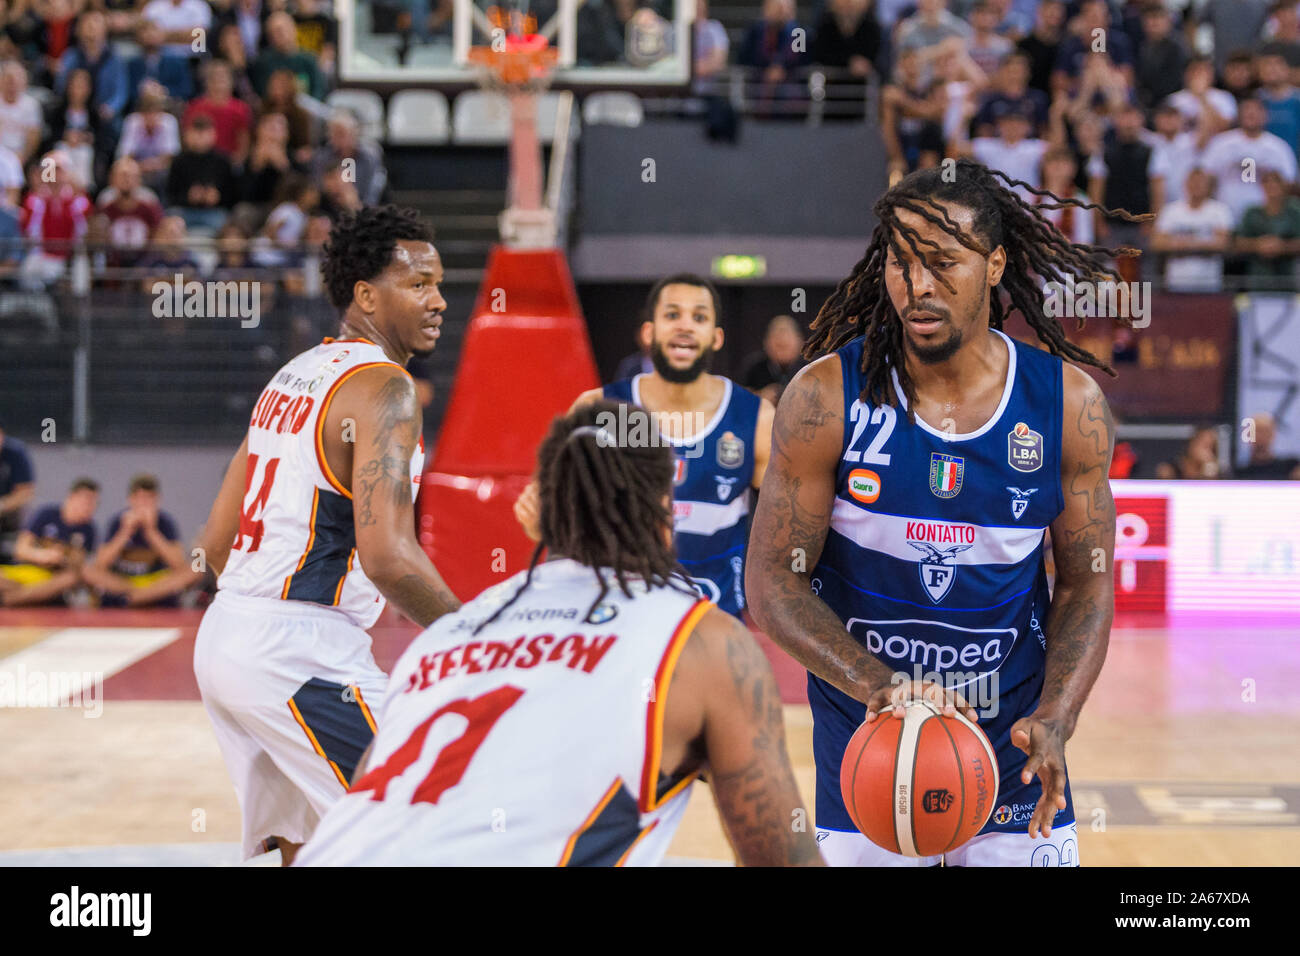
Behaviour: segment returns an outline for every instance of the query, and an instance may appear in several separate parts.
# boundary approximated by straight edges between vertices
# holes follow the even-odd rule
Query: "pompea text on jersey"
[[[618,638],[614,635],[585,637],[575,632],[558,640],[554,634],[539,635],[529,639],[521,637],[510,643],[500,641],[470,642],[420,657],[417,671],[411,673],[403,693],[427,689],[437,682],[459,673],[475,674],[507,667],[530,669],[542,663],[560,662],[567,656],[566,665],[571,669],[580,669],[585,673],[591,673]]]
[[[261,428],[281,434],[288,432],[296,434],[301,430],[309,417],[315,400],[309,395],[290,396],[275,389],[266,389],[254,409],[250,419],[250,426]]]

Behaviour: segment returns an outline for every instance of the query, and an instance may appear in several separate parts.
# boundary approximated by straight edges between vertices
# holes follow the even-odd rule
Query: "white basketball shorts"
[[[221,590],[204,615],[196,639],[194,667],[197,682],[233,782],[242,813],[242,846],[245,859],[266,851],[265,840],[273,835],[295,843],[307,841],[325,811],[345,793],[356,765],[375,734],[375,715],[381,710],[388,679],[374,662],[369,635],[336,610],[301,602],[246,597]]]
[[[941,856],[913,857],[892,853],[877,846],[861,833],[816,828],[816,837],[825,862],[830,866],[907,867],[937,866],[942,860],[944,865],[974,867],[1079,866],[1076,822],[1052,828],[1050,837],[1031,838],[1027,832],[991,832],[976,836],[955,850]]]

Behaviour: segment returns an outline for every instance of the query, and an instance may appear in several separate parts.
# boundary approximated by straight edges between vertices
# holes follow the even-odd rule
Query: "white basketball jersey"
[[[384,600],[356,558],[352,495],[331,471],[325,457],[323,431],[329,405],[338,388],[355,373],[380,365],[399,367],[377,345],[365,339],[327,340],[296,357],[280,370],[262,392],[250,418],[246,475],[239,530],[217,587],[247,596],[307,602],[336,608],[363,629],[372,626],[384,607]],[[410,464],[413,499],[418,490],[424,455],[422,439]]]
[[[472,631],[514,595],[524,580],[523,573],[488,590],[456,612],[440,619],[414,641],[394,667],[365,775],[327,813],[297,861],[311,865],[655,865],[662,859],[683,813],[695,773],[668,779],[659,760],[667,691],[679,653],[710,602],[668,587],[648,590],[638,580],[629,601],[615,583],[592,611],[599,589],[592,569],[567,559],[538,565],[524,594],[477,634]]]

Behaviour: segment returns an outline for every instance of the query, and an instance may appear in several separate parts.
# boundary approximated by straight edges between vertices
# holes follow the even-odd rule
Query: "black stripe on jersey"
[[[578,837],[566,866],[571,867],[581,867],[614,866],[640,836],[640,813],[636,799],[624,785],[620,787],[596,818]]]
[[[373,732],[355,692],[349,686],[311,677],[291,698],[304,723],[327,760],[331,762],[343,776],[345,788],[352,778],[359,760],[373,738]]]
[[[355,533],[352,501],[333,491],[318,489],[308,550],[299,569],[292,574],[283,595],[285,599],[307,601],[332,606],[337,604],[340,583],[347,573],[349,561],[355,546]]]

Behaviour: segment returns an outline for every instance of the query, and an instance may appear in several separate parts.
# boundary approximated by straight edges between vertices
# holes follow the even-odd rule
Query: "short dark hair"
[[[88,490],[97,493],[100,491],[100,486],[96,481],[88,477],[83,476],[73,481],[69,489],[69,493],[73,493],[83,490]]]
[[[131,480],[128,487],[128,494],[133,494],[138,491],[146,491],[156,493],[159,491],[159,482],[157,476],[145,473],[141,473],[134,476]]]
[[[352,302],[355,283],[363,281],[372,281],[385,270],[392,261],[397,242],[403,240],[433,243],[433,227],[413,209],[386,205],[378,207],[366,207],[354,212],[344,213],[334,224],[324,250],[322,272],[331,302],[342,314]]]
[[[697,274],[684,272],[674,274],[661,279],[653,285],[647,297],[643,311],[643,319],[647,321],[653,320],[655,308],[663,289],[670,285],[681,284],[706,289],[709,293],[713,303],[716,323],[721,324],[721,305],[719,292],[712,282],[706,278]]]

